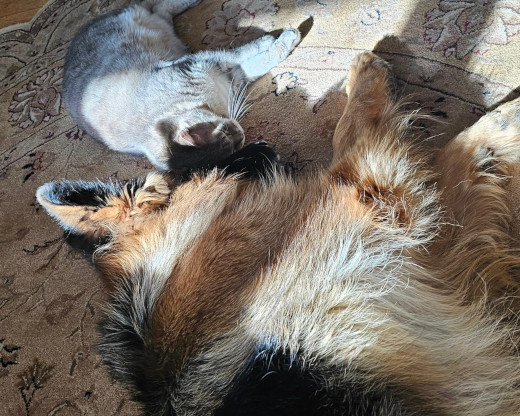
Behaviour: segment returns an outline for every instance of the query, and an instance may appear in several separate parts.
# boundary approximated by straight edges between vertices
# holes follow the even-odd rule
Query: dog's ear
[[[144,179],[131,180],[125,183],[107,182],[62,181],[47,183],[38,189],[36,195],[38,201],[47,211],[66,231],[83,237],[93,243],[97,241],[106,241],[107,237],[131,219],[135,222],[150,213],[167,205],[171,191],[172,185],[161,174],[151,173]]]

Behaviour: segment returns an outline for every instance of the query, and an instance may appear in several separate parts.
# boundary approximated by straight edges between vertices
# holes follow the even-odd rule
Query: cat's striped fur
[[[177,186],[158,173],[125,185],[84,184],[64,181],[46,184],[37,191],[38,200],[66,230],[82,234],[98,245],[94,260],[111,297],[101,325],[100,353],[115,377],[126,383],[149,415],[517,415],[520,410],[520,362],[518,354],[518,276],[520,257],[511,247],[506,186],[520,155],[520,98],[504,105],[459,135],[444,148],[435,162],[413,142],[407,129],[410,117],[401,113],[390,92],[388,65],[370,53],[360,54],[351,69],[348,102],[333,139],[334,159],[329,168],[299,180],[275,172],[270,180],[251,182],[214,171]]]

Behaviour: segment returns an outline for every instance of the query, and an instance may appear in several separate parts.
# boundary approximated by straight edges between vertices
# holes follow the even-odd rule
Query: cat
[[[190,167],[213,166],[243,146],[245,135],[239,122],[247,109],[245,90],[248,84],[267,73],[287,57],[301,39],[298,29],[287,29],[276,39],[269,34],[233,50],[187,52],[187,47],[175,34],[172,22],[173,17],[198,4],[200,0],[146,0],[99,17],[88,23],[76,34],[66,54],[63,81],[65,105],[69,113],[82,129],[112,149],[121,152],[145,156],[159,170],[182,170]]]
[[[156,173],[124,183],[61,181],[45,184],[37,190],[37,200],[66,231],[85,237],[97,249],[93,258],[110,299],[101,326],[100,354],[115,378],[123,381],[148,415],[517,415],[520,408],[520,363],[518,349],[519,253],[511,250],[508,229],[513,213],[506,203],[508,179],[520,162],[520,98],[499,107],[449,142],[434,159],[431,150],[422,149],[409,128],[414,116],[403,113],[391,90],[392,78],[388,64],[369,51],[354,59],[347,88],[347,104],[332,139],[333,161],[325,170],[296,179],[274,169],[261,180],[250,180],[214,169],[179,185],[167,175]]]

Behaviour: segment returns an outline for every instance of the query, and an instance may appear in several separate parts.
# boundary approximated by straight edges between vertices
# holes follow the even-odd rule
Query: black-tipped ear
[[[59,181],[42,185],[36,192],[36,196],[39,203],[44,207],[51,217],[57,220],[61,227],[70,232],[75,234],[92,236],[107,233],[100,230],[101,227],[98,221],[93,221],[94,215],[101,209],[107,206],[108,200],[121,192],[121,185],[113,183],[75,181]]]
[[[258,141],[247,145],[221,161],[217,161],[212,165],[208,165],[200,167],[196,166],[184,172],[181,178],[188,180],[195,172],[214,167],[220,168],[225,175],[240,174],[242,178],[253,179],[264,179],[269,180],[273,178],[277,172],[283,172],[284,168],[279,161],[279,156],[273,148],[268,145],[265,141]]]
[[[229,156],[233,151],[233,145],[227,141],[215,141],[217,142],[207,144],[201,147],[195,146],[183,146],[174,141],[170,145],[170,150],[172,155],[169,161],[170,168],[173,172],[180,173],[186,172],[188,170],[213,168],[222,160]]]
[[[155,210],[167,205],[172,185],[161,174],[151,173],[145,178],[133,180],[123,184],[111,182],[105,183],[100,182],[66,181],[61,181],[45,184],[38,189],[36,195],[38,201],[46,210],[66,231],[83,237],[92,242],[105,242],[107,237],[122,224],[130,218],[135,220]]]
[[[121,188],[118,184],[112,183],[76,181],[63,181],[47,183],[38,188],[36,195],[37,199],[41,204],[48,203],[55,205],[78,206],[90,206],[97,207],[104,206],[109,195],[113,195],[119,192]]]

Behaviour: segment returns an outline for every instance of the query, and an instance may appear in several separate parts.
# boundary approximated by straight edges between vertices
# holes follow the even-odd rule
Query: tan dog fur
[[[351,69],[347,104],[333,138],[334,157],[330,168],[298,181],[277,173],[270,183],[250,182],[212,172],[175,187],[161,175],[151,174],[135,193],[112,196],[101,209],[56,204],[48,198],[50,184],[39,189],[38,198],[42,205],[67,228],[80,233],[109,235],[109,242],[96,251],[95,262],[114,297],[129,280],[141,279],[134,300],[136,310],[150,312],[147,329],[139,332],[150,350],[159,355],[176,381],[162,409],[172,409],[179,414],[213,414],[232,387],[233,381],[260,343],[300,358],[309,369],[326,367],[326,386],[341,386],[354,376],[367,390],[390,389],[398,394],[402,411],[384,414],[517,415],[520,410],[520,363],[517,350],[518,274],[520,259],[507,232],[512,217],[507,202],[506,181],[520,158],[520,98],[501,107],[455,138],[434,158],[422,151],[409,137],[409,115],[403,114],[393,98],[388,64],[369,52],[358,56]],[[117,360],[112,358],[112,371],[118,375]]]

